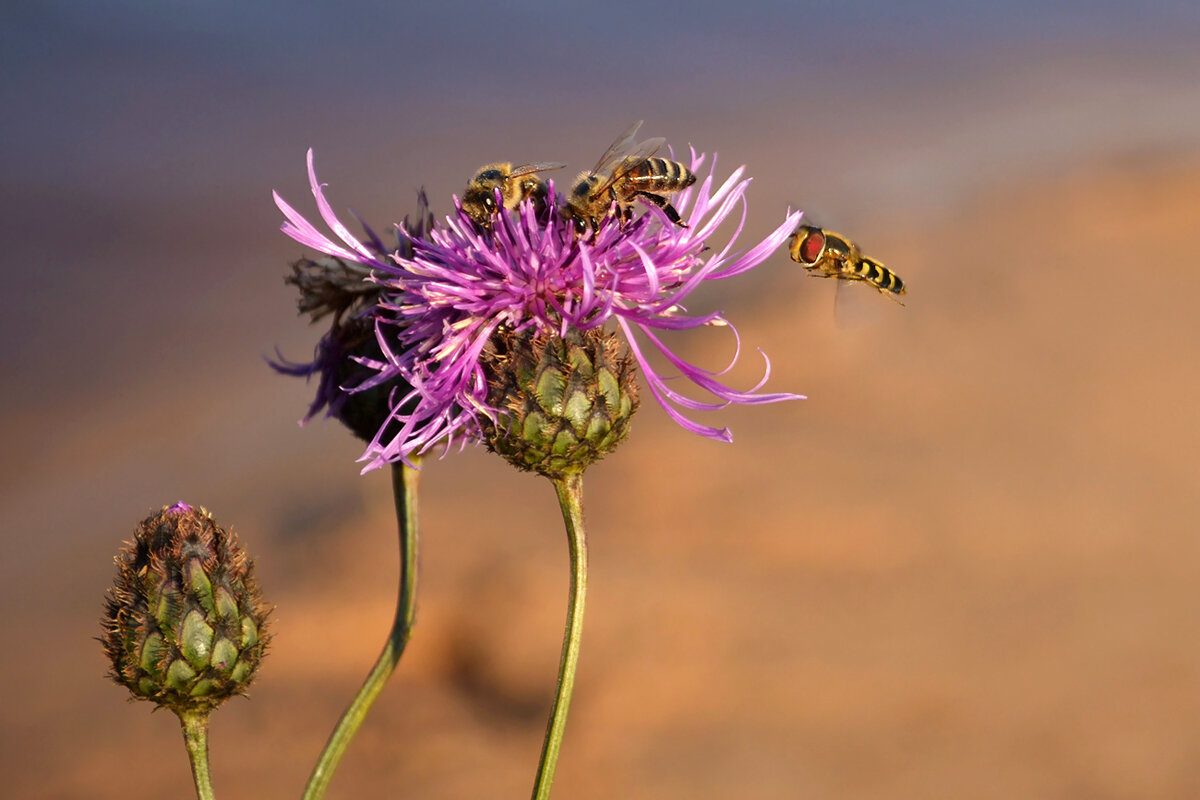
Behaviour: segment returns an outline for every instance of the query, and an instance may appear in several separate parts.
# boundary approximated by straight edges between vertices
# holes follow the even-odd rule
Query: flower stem
[[[396,612],[389,636],[375,664],[334,729],[310,776],[302,800],[317,800],[323,796],[344,753],[396,666],[406,646],[415,620],[416,573],[418,548],[417,497],[419,470],[405,465],[392,465],[392,480],[398,526],[401,565]]]
[[[579,655],[586,590],[587,556],[586,536],[582,513],[582,473],[576,473],[554,481],[568,536],[571,571],[571,579],[567,618],[558,677],[558,688],[548,724],[532,796],[534,800],[545,800],[549,798],[568,712]]]
[[[207,738],[208,712],[181,712],[179,716],[190,762],[198,800],[214,800],[214,796],[209,769]]]

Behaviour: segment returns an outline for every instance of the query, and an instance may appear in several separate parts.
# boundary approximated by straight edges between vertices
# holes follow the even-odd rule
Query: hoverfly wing
[[[866,286],[855,287],[851,284],[862,282],[849,280],[836,279],[833,293],[832,312],[835,328],[846,333],[872,328],[880,322],[883,316],[882,307]]]
[[[857,269],[851,273],[854,277],[837,279],[834,295],[834,317],[836,326],[841,330],[849,332],[873,328],[889,316],[888,305],[876,297],[881,294],[901,307],[905,306],[894,291],[889,290],[886,285],[893,276],[902,290],[903,284],[899,277],[873,259],[863,256]],[[879,270],[884,274],[881,281]]]

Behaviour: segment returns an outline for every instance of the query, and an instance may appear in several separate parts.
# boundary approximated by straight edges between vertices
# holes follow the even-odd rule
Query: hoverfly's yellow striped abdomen
[[[904,282],[900,277],[877,261],[864,256],[860,263],[863,273],[863,280],[867,281],[881,291],[886,291],[897,295],[906,293]]]

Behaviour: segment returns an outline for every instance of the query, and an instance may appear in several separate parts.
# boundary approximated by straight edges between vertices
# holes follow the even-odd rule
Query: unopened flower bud
[[[178,502],[141,521],[133,537],[116,556],[117,576],[106,597],[102,644],[112,666],[110,676],[139,699],[148,699],[179,714],[210,711],[232,695],[243,693],[254,677],[269,640],[265,626],[268,613],[253,575],[253,566],[231,532],[219,527],[206,510]]]
[[[632,357],[621,352],[618,337],[597,328],[582,332],[569,329],[566,338],[542,333],[531,335],[502,330],[496,333],[482,362],[489,381],[489,405],[498,410],[497,419],[481,421],[487,447],[521,469],[534,471],[553,479],[580,472],[615,449],[628,433],[630,419],[638,404]]]

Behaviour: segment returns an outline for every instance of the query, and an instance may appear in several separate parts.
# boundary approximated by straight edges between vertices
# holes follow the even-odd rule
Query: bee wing
[[[644,122],[639,119],[623,132],[609,147],[600,158],[595,167],[591,170],[591,174],[599,174],[613,162],[624,156],[633,144],[635,135]]]
[[[530,174],[558,169],[566,166],[566,164],[559,162],[534,162],[515,167],[511,170],[510,177],[512,178],[521,177]]]
[[[593,197],[600,196],[621,178],[642,164],[659,150],[665,142],[665,137],[656,137],[639,143],[627,143],[629,150],[613,153],[610,162],[621,156],[620,162],[614,166],[605,165],[603,170],[596,170],[592,174],[605,174],[604,180],[593,188],[591,193]]]

